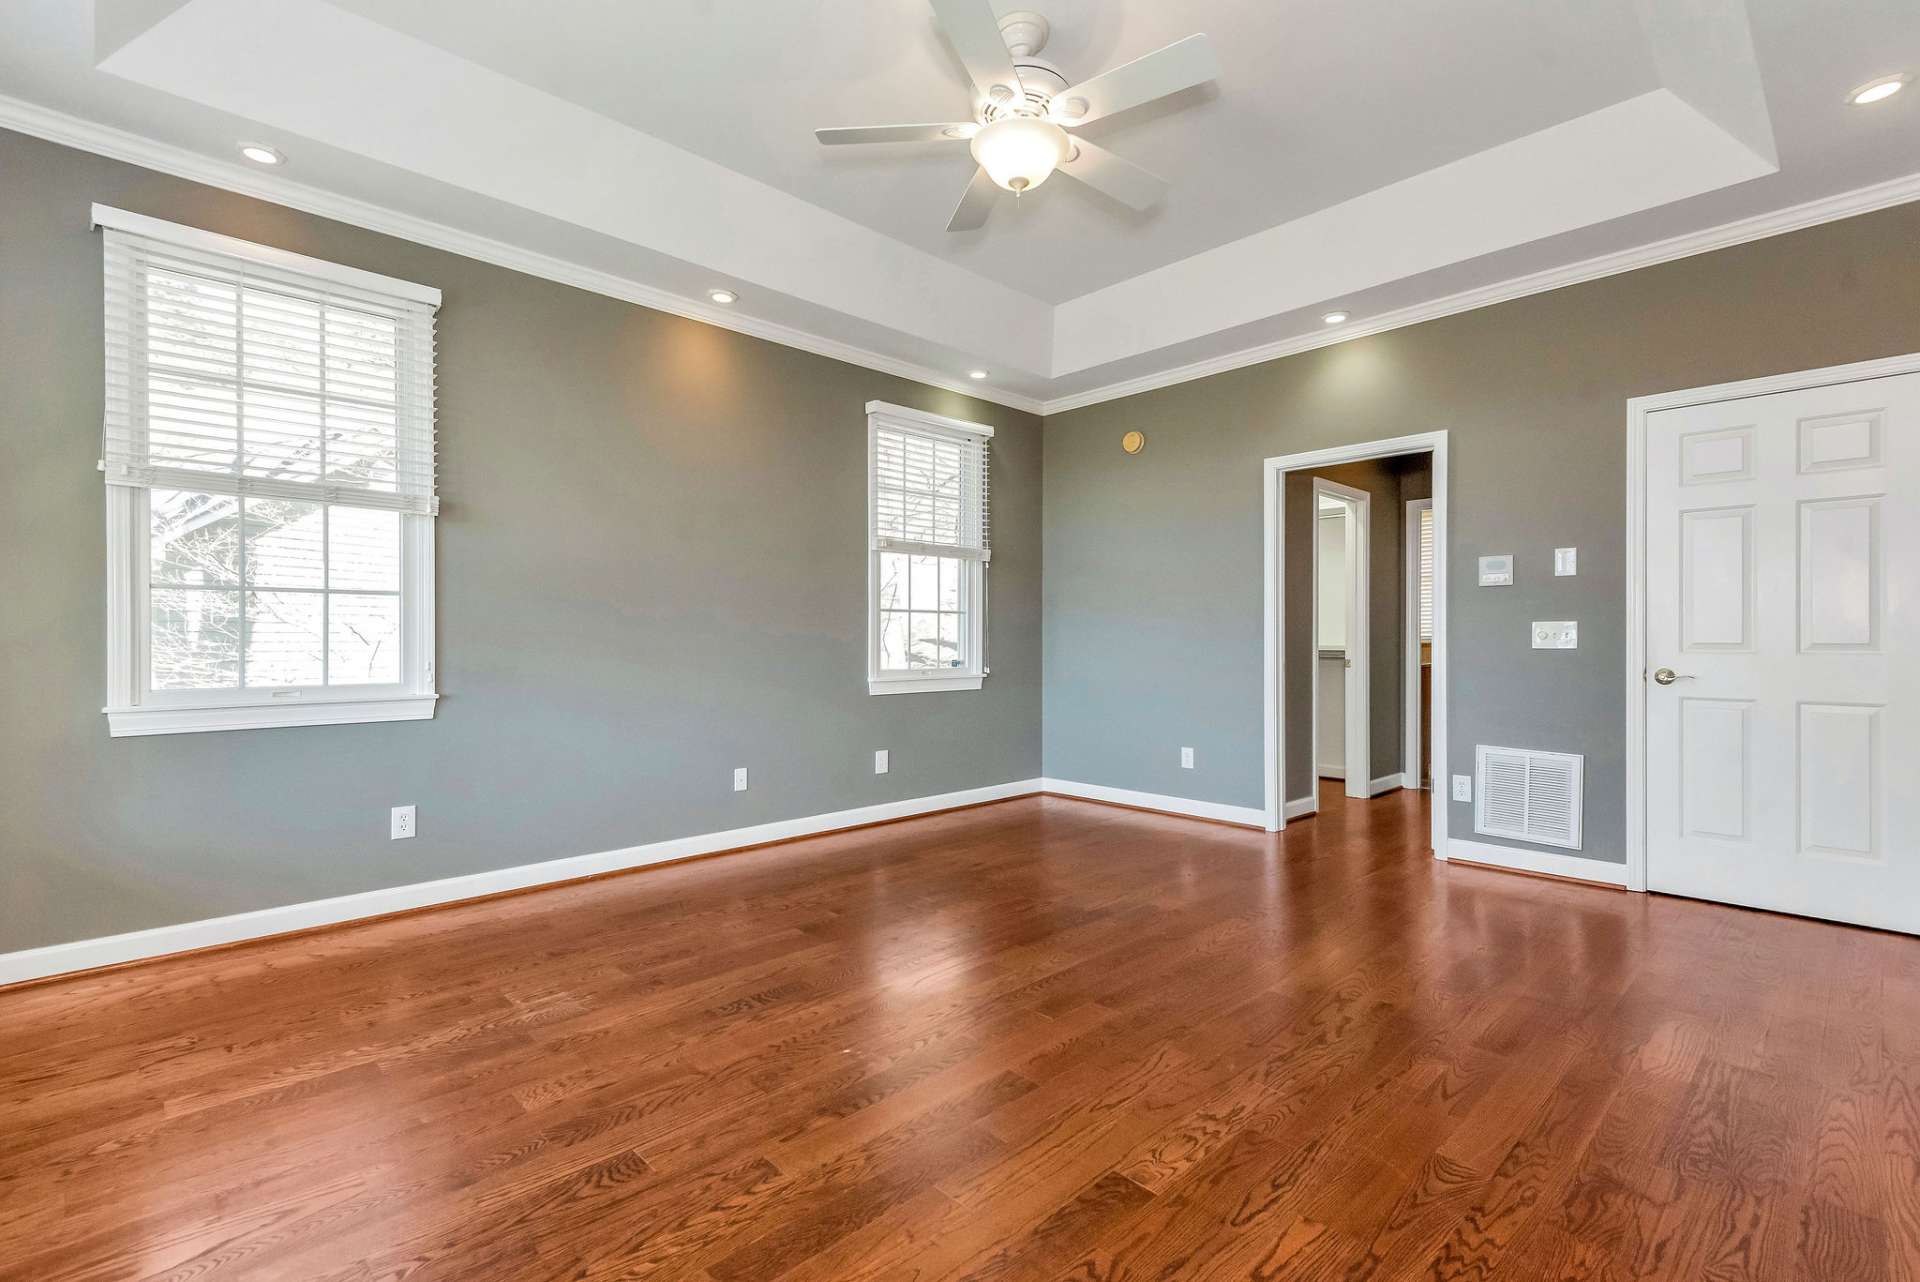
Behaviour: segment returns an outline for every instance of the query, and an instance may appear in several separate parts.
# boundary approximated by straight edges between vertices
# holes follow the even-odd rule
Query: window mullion
[[[331,567],[330,563],[331,541],[330,535],[331,505],[323,504],[321,508],[322,521],[321,540],[322,574],[322,589],[320,593],[322,611],[321,620],[322,624],[319,641],[322,673],[320,683],[323,687],[331,685],[330,662],[330,650]]]

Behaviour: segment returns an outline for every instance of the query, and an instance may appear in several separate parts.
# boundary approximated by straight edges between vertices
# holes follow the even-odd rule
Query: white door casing
[[[1920,934],[1920,747],[1920,559],[1897,552],[1920,547],[1920,374],[1901,374],[1655,410],[1645,413],[1644,843],[1647,889]]]

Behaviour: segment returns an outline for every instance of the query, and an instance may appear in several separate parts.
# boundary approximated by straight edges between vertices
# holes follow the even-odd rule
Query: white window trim
[[[387,684],[325,687],[284,687],[260,690],[149,691],[147,685],[149,630],[149,489],[105,484],[108,642],[107,703],[102,709],[112,737],[431,719],[439,696],[435,687],[435,518],[425,515],[401,513],[401,682]],[[211,251],[438,306],[440,290],[96,204],[92,211],[94,228],[111,227],[190,248]]]
[[[948,691],[979,691],[991,670],[985,662],[988,559],[968,563],[967,584],[968,652],[976,666],[953,675],[931,676],[918,673],[883,672],[880,667],[879,567],[882,550],[875,546],[874,528],[876,436],[879,426],[888,422],[925,434],[965,439],[992,439],[993,427],[873,400],[866,405],[868,424],[866,447],[868,479],[867,515],[869,554],[866,592],[868,629],[867,675],[869,695],[886,695]]]

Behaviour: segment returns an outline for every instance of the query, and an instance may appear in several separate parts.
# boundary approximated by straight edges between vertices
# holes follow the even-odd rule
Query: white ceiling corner
[[[676,6],[561,0],[540,9],[413,0],[16,0],[21,39],[0,47],[1,122],[813,350],[1031,409],[1055,410],[1920,194],[1916,93],[1868,111],[1845,105],[1843,90],[1885,72],[1920,68],[1920,12],[1907,0],[1856,0],[1842,17],[1820,0],[1591,0],[1356,0],[1279,8],[1228,1],[1053,0],[1048,57],[1077,78],[1204,30],[1222,57],[1219,83],[1088,127],[1088,138],[1174,182],[1164,206],[1144,215],[1122,210],[1063,177],[1020,201],[1000,200],[984,230],[949,236],[943,224],[972,166],[960,147],[817,148],[812,126],[958,118],[967,87],[921,0],[713,0]],[[230,161],[242,131],[288,151],[287,172],[253,175]],[[736,309],[703,300],[717,283],[740,290]],[[1330,330],[1318,314],[1335,306],[1355,319]]]

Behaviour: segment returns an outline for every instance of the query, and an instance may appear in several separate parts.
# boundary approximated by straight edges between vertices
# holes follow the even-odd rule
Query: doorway
[[[1287,533],[1305,520],[1292,547],[1310,548],[1321,496],[1300,473],[1350,464],[1392,462],[1399,467],[1422,455],[1431,504],[1430,640],[1425,653],[1431,678],[1427,738],[1433,777],[1446,776],[1446,643],[1447,433],[1431,432],[1270,458],[1263,461],[1265,827],[1274,832],[1317,809],[1313,707],[1319,667],[1312,555],[1288,552]],[[1391,522],[1390,534],[1370,540],[1372,580],[1366,596],[1392,627],[1366,629],[1372,669],[1366,737],[1373,757],[1365,771],[1343,765],[1343,792],[1362,798],[1406,785],[1402,638],[1403,504],[1400,494],[1389,501],[1371,493],[1376,529],[1383,514]],[[1428,806],[1433,853],[1445,857],[1447,826],[1446,805]]]
[[[1911,933],[1920,929],[1920,792],[1907,783],[1920,756],[1919,566],[1902,552],[1920,542],[1920,356],[1642,399],[1630,404],[1629,745],[1629,886]]]

